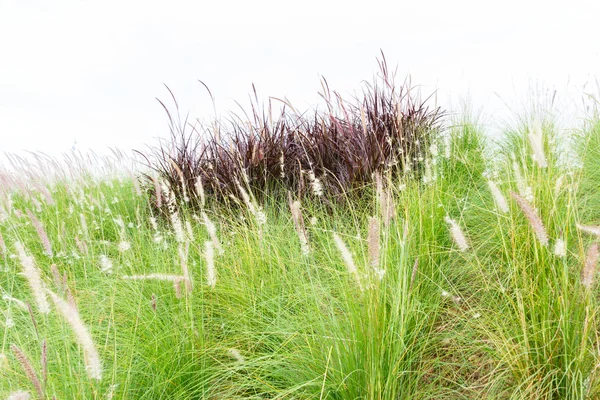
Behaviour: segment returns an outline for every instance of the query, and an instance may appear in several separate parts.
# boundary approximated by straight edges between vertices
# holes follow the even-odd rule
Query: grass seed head
[[[36,266],[33,257],[27,255],[24,247],[20,242],[16,242],[15,247],[23,270],[22,274],[27,280],[30,286],[34,299],[39,310],[43,314],[48,314],[50,311],[50,307],[47,298],[40,272]]]
[[[207,264],[206,277],[208,287],[214,288],[216,286],[217,276],[215,267],[214,256],[214,250],[212,241],[205,241],[204,245],[205,249],[205,256]]]
[[[455,220],[451,219],[449,216],[445,216],[445,220],[450,226],[450,230],[451,236],[454,242],[457,246],[461,252],[463,252],[469,249],[469,244],[462,230]]]
[[[530,203],[524,198],[515,192],[511,192],[511,196],[517,203],[526,217],[534,231],[539,242],[544,246],[548,246],[548,235],[545,227],[541,219]]]
[[[581,283],[586,289],[590,289],[592,287],[596,273],[596,270],[600,253],[599,249],[599,245],[596,241],[588,249],[585,262],[584,267],[581,273]]]
[[[506,199],[494,181],[488,180],[488,185],[493,196],[497,209],[503,213],[509,213],[509,207]]]
[[[58,312],[70,326],[74,334],[77,341],[82,347],[84,354],[84,359],[88,376],[92,379],[101,380],[102,376],[102,363],[94,341],[87,327],[82,320],[76,308],[48,289],[47,292],[53,301]]]
[[[333,233],[334,242],[335,242],[341,254],[347,269],[354,277],[360,289],[363,290],[363,288],[357,268],[355,264],[351,253],[341,238],[337,233]]]
[[[37,393],[39,398],[41,399],[45,398],[42,386],[32,365],[28,358],[20,348],[16,345],[12,343],[11,348],[16,358],[19,362],[29,380],[34,387]]]

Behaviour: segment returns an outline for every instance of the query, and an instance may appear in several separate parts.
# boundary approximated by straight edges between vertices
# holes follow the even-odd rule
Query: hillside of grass
[[[271,124],[268,118],[257,123],[272,128],[271,133],[240,130],[242,125],[234,125],[234,146],[227,146],[214,139],[207,148],[176,139],[187,137],[172,124],[173,147],[157,147],[154,157],[145,159],[152,168],[101,178],[85,172],[85,159],[70,159],[69,169],[40,158],[36,162],[13,165],[17,171],[0,173],[0,399],[600,399],[600,338],[597,312],[600,301],[596,270],[600,251],[600,120],[592,118],[571,136],[573,159],[562,157],[563,134],[547,119],[534,118],[491,142],[482,127],[465,119],[440,125],[438,111],[426,111],[409,130],[403,122],[397,103],[363,102],[343,118],[314,117],[302,136],[287,135],[303,125],[290,125],[289,118]],[[423,110],[416,102],[401,110]],[[289,128],[273,129],[288,120]],[[409,139],[414,145],[394,145]],[[50,181],[47,168],[55,170]]]

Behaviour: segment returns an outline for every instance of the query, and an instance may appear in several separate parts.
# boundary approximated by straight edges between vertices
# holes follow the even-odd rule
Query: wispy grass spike
[[[548,246],[548,235],[545,227],[541,219],[537,213],[534,209],[531,204],[521,196],[515,192],[511,192],[511,196],[517,203],[525,215],[534,231],[539,242],[544,246]]]
[[[592,244],[589,248],[587,252],[585,263],[583,269],[581,273],[581,283],[586,289],[590,289],[593,285],[597,266],[600,255],[599,246],[597,242]]]

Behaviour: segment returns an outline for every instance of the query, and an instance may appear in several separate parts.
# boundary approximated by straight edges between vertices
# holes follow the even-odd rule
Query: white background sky
[[[422,85],[425,94],[437,89],[439,102],[458,111],[461,99],[469,98],[477,111],[496,117],[505,102],[521,111],[520,100],[536,97],[547,98],[546,92],[556,89],[565,102],[580,104],[584,92],[597,91],[595,79],[600,70],[600,2],[576,0],[560,2],[458,0],[336,1],[316,0],[286,1],[136,1],[0,0],[0,152],[42,151],[57,155],[74,147],[104,152],[108,145],[124,149],[139,148],[168,133],[166,116],[154,97],[169,100],[164,82],[175,92],[183,112],[189,110],[192,117],[208,120],[214,115],[209,97],[197,80],[202,79],[214,93],[218,114],[237,109],[234,100],[247,105],[252,82],[256,85],[260,98],[287,97],[298,109],[305,110],[317,104],[321,75],[325,76],[332,88],[346,94],[360,89],[361,80],[371,80],[377,68],[376,58],[384,51],[390,67],[398,66],[399,79],[410,73],[413,83]]]

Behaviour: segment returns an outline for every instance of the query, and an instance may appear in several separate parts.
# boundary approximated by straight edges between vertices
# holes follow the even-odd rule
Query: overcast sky
[[[438,102],[459,112],[462,99],[467,99],[484,115],[497,116],[505,103],[519,110],[524,99],[547,99],[554,89],[566,104],[579,105],[584,93],[597,93],[596,80],[600,70],[599,1],[576,1],[562,2],[441,0],[407,1],[281,1],[134,1],[0,0],[0,152],[41,151],[53,154],[69,151],[73,147],[103,152],[109,145],[124,149],[139,148],[167,135],[167,119],[155,98],[170,99],[163,83],[172,88],[184,112],[189,110],[192,117],[210,121],[214,114],[209,97],[197,80],[205,81],[215,96],[218,115],[236,109],[235,100],[247,105],[252,82],[256,85],[260,99],[285,96],[302,111],[317,104],[321,76],[325,77],[331,87],[345,94],[361,89],[361,80],[371,80],[377,68],[376,58],[384,51],[390,67],[398,66],[399,79],[410,73],[414,84],[422,85],[426,94],[438,89]]]

